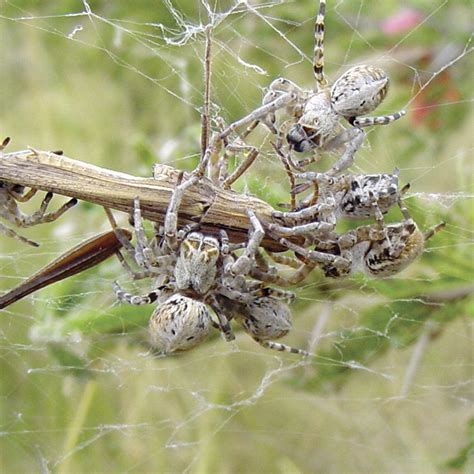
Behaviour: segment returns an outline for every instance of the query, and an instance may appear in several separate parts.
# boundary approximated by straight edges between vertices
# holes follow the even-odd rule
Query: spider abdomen
[[[190,349],[197,345],[208,336],[211,325],[211,317],[205,304],[195,300],[179,294],[174,294],[163,303],[157,307],[150,318],[149,329],[150,337],[152,345],[158,352],[165,354],[177,351],[185,351]]]
[[[400,272],[408,266],[423,253],[425,240],[423,233],[417,227],[408,237],[406,241],[398,252],[394,252],[380,244],[373,246],[367,253],[364,260],[366,273],[372,277],[383,278],[392,276]],[[389,239],[393,248],[396,244],[395,239]]]
[[[385,72],[380,68],[369,66],[355,66],[349,70],[336,80],[331,90],[331,103],[334,110],[339,114],[347,118],[355,117],[369,113],[376,109],[384,99],[387,93],[389,84],[389,79]]]
[[[284,336],[291,330],[292,324],[291,320],[292,316],[288,305],[274,297],[259,297],[245,306],[236,318],[248,334],[255,339],[262,341],[267,341],[273,339],[278,339]]]
[[[377,208],[383,215],[396,204],[399,196],[398,181],[398,169],[392,174],[355,175],[351,180],[349,189],[340,197],[339,213],[345,217],[357,219],[374,217]]]

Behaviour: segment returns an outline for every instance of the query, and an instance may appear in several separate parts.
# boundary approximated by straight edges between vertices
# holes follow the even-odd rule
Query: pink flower
[[[395,14],[383,21],[381,25],[383,32],[387,34],[397,34],[411,29],[419,24],[424,18],[421,12],[412,8],[406,7],[401,9]]]

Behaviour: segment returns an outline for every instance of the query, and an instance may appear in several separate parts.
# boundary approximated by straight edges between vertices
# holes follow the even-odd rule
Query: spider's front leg
[[[347,247],[343,253],[343,255],[335,255],[329,252],[324,252],[317,250],[311,250],[293,243],[286,239],[283,238],[279,241],[288,248],[308,261],[314,262],[318,266],[324,269],[326,276],[336,277],[348,275],[352,269],[352,261],[350,251],[354,244],[352,242]]]
[[[287,225],[283,226],[278,224],[269,224],[269,229],[277,234],[281,236],[302,235],[311,234],[312,232],[327,233],[333,230],[336,223],[334,214],[337,204],[333,196],[328,196],[321,203],[317,203],[311,206],[295,211],[284,212],[278,211],[273,211],[272,216],[283,220]],[[318,216],[318,222],[304,222],[315,217]]]
[[[339,204],[334,197],[332,192],[326,192],[319,196],[316,204],[298,210],[287,212],[274,211],[272,216],[283,220],[283,225],[273,223],[268,226],[269,230],[278,237],[304,236],[311,241],[319,235],[326,235],[333,231],[336,224],[336,210]]]
[[[273,124],[275,120],[275,112],[283,108],[293,111],[298,110],[301,101],[300,94],[300,89],[295,85],[287,90],[271,90],[265,95],[263,105],[244,117],[232,123],[217,133],[211,141],[199,165],[194,174],[201,177],[209,167],[210,178],[215,180],[216,176],[223,182],[225,187],[229,187],[236,179],[242,175],[255,160],[258,154],[258,150],[254,147],[243,145],[245,139],[257,126],[262,121],[268,126],[272,133],[277,134],[278,132]],[[243,151],[248,150],[248,155],[232,174],[228,177],[227,172],[229,153],[233,148],[237,151]],[[228,141],[228,137],[235,131],[239,137],[238,141]],[[247,129],[243,133],[238,134],[237,130],[247,125]],[[291,84],[289,80],[276,80],[273,84],[278,82]],[[224,143],[224,153],[220,160],[218,157],[222,149]]]
[[[302,112],[302,103],[304,103],[305,93],[300,87],[293,82],[285,78],[281,77],[276,79],[269,85],[268,90],[263,97],[262,104],[266,105],[273,102],[283,95],[288,94],[294,94],[296,99],[294,103],[290,103],[286,108],[288,113],[297,120]],[[275,127],[276,121],[276,110],[270,112],[260,120],[274,135],[279,135],[279,129]]]
[[[158,251],[158,247],[152,243],[148,243],[148,240],[145,235],[143,223],[140,210],[140,203],[138,198],[134,198],[134,211],[130,217],[130,222],[133,224],[137,243],[135,247],[130,241],[131,237],[126,234],[123,229],[119,228],[110,209],[104,207],[105,212],[117,239],[125,250],[132,262],[145,270],[139,272],[131,266],[119,250],[116,254],[118,259],[126,271],[134,280],[138,280],[151,277],[155,277],[160,274],[158,267],[164,265],[168,265],[172,263],[172,257],[167,255],[162,256]],[[155,231],[157,230],[155,225]]]
[[[317,263],[313,261],[302,262],[298,259],[294,259],[295,265],[297,261],[300,264],[296,267],[292,266],[296,270],[288,276],[283,276],[276,272],[269,272],[259,268],[252,269],[250,273],[251,277],[263,282],[275,284],[281,287],[286,287],[296,285],[305,279],[317,265]]]
[[[256,109],[246,116],[229,125],[225,130],[221,132],[218,138],[223,139],[239,128],[249,124],[257,120],[258,121],[272,113],[280,109],[291,106],[296,103],[298,98],[296,93],[292,92],[287,92],[280,95],[274,100]]]
[[[133,222],[136,239],[136,245],[133,252],[134,259],[138,266],[142,267],[149,276],[160,273],[159,267],[168,265],[172,262],[173,258],[171,255],[165,255],[160,247],[161,241],[160,236],[156,234],[153,240],[150,241],[147,237],[145,233],[144,223],[142,218],[139,199],[137,196],[134,200]]]
[[[177,185],[172,194],[166,213],[164,221],[164,235],[165,241],[169,248],[173,250],[177,249],[179,245],[178,235],[178,212],[183,196],[187,189],[194,185],[199,181],[200,177],[199,175],[191,175],[187,180],[182,181],[184,174],[182,171],[178,178]]]
[[[148,293],[144,295],[136,295],[132,293],[126,291],[117,283],[119,282],[114,282],[112,287],[115,293],[118,300],[125,302],[132,305],[142,305],[151,304],[158,300],[161,296],[164,288],[159,288]]]
[[[261,282],[276,284],[280,287],[285,287],[292,286],[304,280],[309,273],[315,268],[316,264],[313,262],[303,262],[298,258],[270,253],[267,251],[268,256],[276,263],[289,267],[295,270],[288,276],[279,275],[278,268],[274,266],[270,266],[268,262],[259,251],[256,255],[256,266],[252,268],[249,275],[253,278]],[[273,295],[285,298],[294,299],[294,294],[273,288],[266,288],[265,290],[271,290]],[[278,295],[274,292],[282,292]],[[260,287],[256,289],[260,292]]]
[[[324,150],[328,151],[339,148],[341,145],[345,144],[345,149],[343,154],[330,169],[326,172],[327,176],[336,176],[354,164],[355,155],[364,141],[366,135],[364,131],[358,128],[354,127],[341,132],[335,137],[327,142],[324,146]]]
[[[250,208],[247,211],[252,227],[251,235],[243,252],[235,261],[231,261],[225,265],[224,272],[233,276],[240,275],[245,275],[249,273],[255,259],[255,255],[265,234],[262,226],[255,214]]]

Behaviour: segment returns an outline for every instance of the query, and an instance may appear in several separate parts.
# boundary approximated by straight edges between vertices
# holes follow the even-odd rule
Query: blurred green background
[[[402,183],[412,183],[407,204],[422,229],[445,219],[447,229],[432,239],[421,259],[393,280],[371,281],[360,275],[339,282],[325,279],[317,272],[296,290],[293,332],[282,342],[312,349],[319,355],[312,363],[263,349],[240,332],[232,345],[216,336],[188,354],[158,359],[149,352],[144,329],[152,307],[133,308],[116,303],[110,284],[117,278],[130,289],[147,291],[147,282],[133,287],[117,262],[111,261],[29,297],[2,312],[0,321],[1,409],[0,468],[2,472],[331,472],[464,472],[474,468],[473,451],[473,299],[468,294],[473,278],[473,142],[471,26],[471,1],[372,1],[328,1],[326,28],[326,73],[333,80],[352,64],[369,63],[385,67],[391,78],[391,90],[378,112],[387,113],[407,107],[409,115],[391,126],[372,129],[353,169],[360,172],[388,172],[400,167]],[[200,128],[199,112],[203,98],[203,26],[210,22],[204,3],[187,1],[77,1],[45,2],[13,0],[0,2],[0,135],[14,138],[9,151],[29,146],[49,150],[63,149],[68,157],[141,176],[149,176],[154,161],[190,170],[198,161]],[[308,88],[313,86],[311,62],[316,1],[280,2],[224,2],[211,3],[214,42],[212,66],[213,113],[231,122],[259,105],[264,87],[281,74]],[[108,228],[103,209],[83,202],[57,222],[20,232],[42,243],[37,250],[0,235],[1,290],[11,288],[36,269],[85,238]],[[258,162],[237,185],[275,204],[288,199],[288,180],[266,142]],[[32,211],[41,201],[40,195],[21,209]],[[421,297],[437,294],[438,302],[427,304]],[[261,145],[266,135],[256,133],[254,140]],[[401,219],[395,209],[388,220]],[[316,169],[328,167],[331,156]],[[64,201],[56,196],[52,208]]]

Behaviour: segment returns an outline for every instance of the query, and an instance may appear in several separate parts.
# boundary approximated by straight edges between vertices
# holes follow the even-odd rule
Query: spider
[[[316,90],[305,90],[286,78],[278,78],[271,83],[263,99],[263,105],[248,115],[230,125],[218,136],[222,140],[238,128],[253,122],[249,129],[255,128],[255,123],[262,122],[277,136],[281,136],[284,129],[288,129],[286,136],[290,151],[303,152],[315,149],[330,151],[345,145],[345,153],[329,172],[335,174],[351,166],[355,154],[362,144],[366,134],[362,128],[374,125],[386,125],[402,117],[406,112],[402,110],[390,115],[370,117],[360,117],[375,110],[384,99],[388,91],[389,79],[385,72],[380,68],[364,65],[352,67],[336,80],[331,88],[324,74],[324,25],[326,1],[320,0],[319,10],[315,23],[315,44],[313,58],[313,69],[316,82]],[[285,109],[292,118],[277,128],[275,112],[280,109]],[[290,165],[301,170],[303,166],[317,160],[316,155],[306,160],[295,163],[290,159]],[[342,118],[346,119],[352,127],[341,131],[340,122]]]
[[[77,199],[71,199],[57,210],[53,212],[46,213],[47,208],[53,196],[52,192],[48,192],[41,203],[39,210],[30,215],[26,215],[20,211],[17,202],[25,202],[31,199],[36,193],[37,189],[31,189],[25,193],[25,187],[0,181],[0,216],[19,227],[27,227],[56,220],[65,212],[77,203]],[[37,247],[39,244],[20,235],[4,224],[0,222],[0,231],[7,235],[30,245]],[[0,145],[0,158],[3,151],[10,142],[10,138],[6,137]]]
[[[379,228],[383,227],[383,214],[387,213],[390,208],[399,202],[399,197],[408,190],[409,184],[399,191],[398,184],[399,169],[395,169],[392,174],[354,175],[347,174],[334,177],[330,177],[323,173],[317,173],[311,172],[296,174],[297,177],[311,180],[316,186],[316,195],[309,200],[301,202],[297,209],[288,212],[274,211],[273,216],[283,221],[283,225],[277,224],[269,224],[269,229],[280,236],[304,235],[310,242],[313,238],[323,236],[334,230],[338,218],[342,216],[353,219],[369,218],[374,217],[379,224]],[[293,192],[297,193],[307,188],[307,183],[293,187]]]
[[[291,292],[265,287],[259,281],[246,278],[257,265],[256,256],[264,231],[253,211],[247,211],[253,228],[240,256],[234,256],[235,247],[230,244],[226,232],[222,231],[217,237],[196,230],[197,224],[178,229],[178,213],[184,192],[199,180],[199,176],[193,175],[182,181],[182,173],[170,201],[162,228],[158,229],[154,240],[148,241],[144,231],[139,200],[135,198],[133,218],[137,243],[134,249],[134,261],[145,270],[140,276],[154,276],[154,290],[145,295],[135,295],[126,292],[115,282],[114,289],[118,299],[136,305],[158,303],[150,319],[150,332],[151,342],[158,352],[164,354],[191,349],[207,337],[211,327],[219,329],[227,341],[235,339],[229,321],[234,318],[255,341],[267,348],[307,355],[306,351],[271,341],[285,335],[291,327],[291,313],[284,300],[291,300],[294,296]],[[208,307],[215,313],[217,321],[211,316]]]
[[[324,269],[325,276],[335,278],[348,275],[357,271],[362,271],[369,276],[377,278],[384,278],[392,276],[403,270],[422,254],[426,241],[445,226],[444,221],[424,233],[417,227],[408,210],[399,197],[399,205],[404,218],[402,222],[385,225],[379,220],[374,224],[364,225],[340,235],[334,233],[323,240],[316,241],[314,251],[297,245],[284,238],[280,239],[281,243],[285,245],[304,261],[311,261]]]

